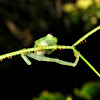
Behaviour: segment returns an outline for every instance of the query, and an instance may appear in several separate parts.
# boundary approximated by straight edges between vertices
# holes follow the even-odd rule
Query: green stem
[[[73,46],[73,49],[78,53],[79,53],[80,58],[93,70],[100,78],[100,75],[98,71],[85,59]]]
[[[73,44],[74,47],[77,45],[89,36],[95,32],[100,29],[100,24],[99,26],[95,28],[86,34]]]
[[[20,54],[34,51],[48,49],[55,49],[53,50],[58,49],[72,49],[72,47],[70,46],[59,45],[56,45],[52,46],[45,46],[41,47],[33,48],[24,49],[12,52],[6,54],[0,55],[0,60],[2,60],[6,58],[12,58],[12,56],[15,56]]]

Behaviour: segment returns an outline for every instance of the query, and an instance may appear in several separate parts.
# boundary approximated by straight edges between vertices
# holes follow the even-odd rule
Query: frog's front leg
[[[31,62],[26,55],[26,53],[22,53],[21,56],[23,59],[27,64],[27,65],[31,65],[32,63]]]

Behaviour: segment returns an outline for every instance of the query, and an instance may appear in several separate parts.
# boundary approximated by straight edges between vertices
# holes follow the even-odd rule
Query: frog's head
[[[47,36],[45,36],[45,40],[47,44],[48,43],[49,46],[56,45],[57,43],[57,38],[52,35],[53,34],[47,34]]]
[[[57,44],[57,38],[55,37],[51,34],[46,34],[48,35],[35,41],[35,43],[34,47],[38,47],[42,45],[43,46],[52,46]],[[45,51],[46,51],[47,54],[50,54],[54,51],[52,50],[42,50],[44,51],[36,51],[37,55],[44,55],[45,53]]]

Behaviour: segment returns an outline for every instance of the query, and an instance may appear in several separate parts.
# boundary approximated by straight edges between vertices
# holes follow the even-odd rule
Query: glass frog
[[[46,54],[50,54],[55,50],[47,49],[49,50],[45,49],[47,50],[42,50],[38,51],[40,50],[33,52],[35,53],[30,52],[24,53],[21,54],[21,56],[28,65],[31,65],[32,64],[30,60],[27,58],[29,57],[39,61],[40,61],[55,62],[60,64],[63,65],[71,66],[75,67],[77,64],[79,60],[79,54],[77,54],[73,49],[74,55],[76,58],[75,62],[74,63],[61,60],[57,58],[53,58],[47,57],[45,56],[45,52]],[[50,34],[46,34],[48,35],[35,41],[35,43],[34,47],[49,46],[57,45],[57,40],[58,42],[57,38]]]

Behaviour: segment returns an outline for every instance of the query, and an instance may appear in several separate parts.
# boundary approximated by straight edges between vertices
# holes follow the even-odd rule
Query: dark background
[[[78,0],[0,0],[0,52],[1,56],[2,54],[18,50],[24,48],[33,47],[34,45],[35,40],[45,36],[49,33],[53,34],[54,36],[58,38],[58,44],[63,45],[71,45],[77,41],[78,39],[91,30],[100,24],[100,12],[99,14],[100,8],[95,1],[95,0],[92,1],[96,3],[92,3],[89,7],[85,8],[79,8],[77,5]],[[23,100],[31,100],[32,97],[37,96],[44,90],[47,90],[52,92],[56,92],[58,91],[66,95],[67,94],[73,94],[73,89],[77,87],[78,88],[79,88],[85,83],[89,81],[95,81],[99,80],[99,78],[84,62],[81,58],[78,64],[75,68],[67,66],[63,66],[55,63],[43,62],[39,62],[35,60],[31,59],[29,59],[33,62],[31,66],[26,65],[26,64],[20,56],[15,56],[12,60],[6,59],[1,62],[0,63],[0,85],[1,83],[0,88],[7,92],[1,92],[5,94],[3,95],[10,93],[11,98],[13,95],[16,99],[17,98],[21,95]],[[100,30],[99,30],[86,39],[88,41],[85,43],[83,43],[77,46],[76,47],[76,48],[100,73],[100,64],[99,62],[100,50],[99,46],[100,42],[99,36]],[[49,56],[52,57],[59,58],[65,60],[74,62],[75,59],[71,50],[58,50]],[[68,11],[64,10],[64,5],[70,3],[75,7],[75,8],[68,12]],[[10,90],[11,92],[8,91]]]

